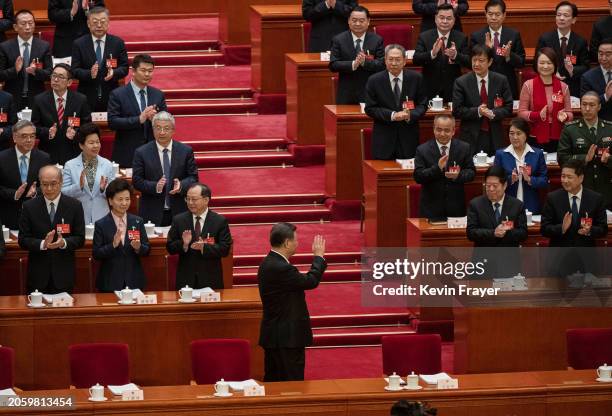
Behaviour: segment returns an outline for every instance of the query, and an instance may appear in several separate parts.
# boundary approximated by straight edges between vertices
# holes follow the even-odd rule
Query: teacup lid
[[[181,289],[189,290],[192,290],[192,288],[190,288],[187,284],[186,286]]]
[[[103,386],[98,383],[97,383],[93,386],[91,387],[93,388],[103,388]]]
[[[388,377],[395,377],[393,378],[398,377],[400,377],[395,373],[397,372],[393,372],[393,374]]]
[[[438,100],[442,100],[441,96],[440,98],[439,95],[437,95],[432,99],[437,101]]]
[[[127,285],[122,291],[123,293],[132,292],[132,291]]]
[[[413,370],[410,375],[411,376],[416,376],[416,375]]]
[[[478,154],[477,152],[477,156],[487,156],[487,152],[486,154],[482,149]]]
[[[39,292],[36,288],[35,291],[30,294],[41,294],[41,292]]]
[[[225,382],[223,378],[222,377],[216,384],[224,385],[229,383]]]
[[[601,370],[607,370],[612,371],[612,366],[607,365],[607,363],[604,363],[603,365],[598,368]]]

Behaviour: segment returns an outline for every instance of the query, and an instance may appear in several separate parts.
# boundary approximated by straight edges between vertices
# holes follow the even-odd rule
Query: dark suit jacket
[[[579,227],[571,226],[564,235],[562,229],[563,218],[567,212],[571,212],[568,193],[563,189],[558,189],[548,194],[546,203],[542,212],[541,232],[543,236],[550,238],[550,247],[589,247],[595,245],[595,239],[606,236],[608,228],[604,200],[601,194],[583,187],[582,199],[580,203],[579,214],[581,218],[585,217],[586,212],[593,221],[590,236],[582,236],[577,233]]]
[[[171,254],[179,254],[179,261],[176,274],[176,289],[178,290],[186,285],[195,288],[209,287],[213,289],[224,289],[222,262],[220,258],[228,256],[232,243],[232,239],[226,218],[214,212],[209,209],[202,227],[200,236],[195,236],[193,215],[190,211],[175,215],[167,239],[167,251]],[[209,236],[215,239],[215,244],[205,244],[202,252],[189,248],[186,253],[183,249],[182,233],[186,230],[191,231],[193,237],[192,242],[201,237],[204,241]]]
[[[118,87],[118,81],[123,78],[128,74],[128,57],[124,41],[120,38],[113,35],[107,34],[101,63],[100,64],[97,78],[92,79],[91,74],[91,68],[96,62],[95,46],[91,35],[87,34],[74,41],[72,49],[72,60],[71,67],[75,78],[79,80],[78,91],[87,96],[88,103],[92,110],[106,112],[107,108],[110,91]],[[108,71],[106,64],[111,55],[117,62],[117,67],[113,69],[113,77],[108,81],[104,81]]]
[[[68,118],[75,115],[80,118],[81,125],[92,121],[91,110],[87,103],[87,98],[82,94],[68,89],[66,100],[64,104],[64,115],[63,122],[59,124],[57,111],[53,91],[47,91],[40,94],[35,97],[32,112],[32,121],[37,127],[37,135],[40,141],[38,146],[42,150],[50,154],[52,163],[58,163],[62,165],[67,161],[77,156],[81,153],[76,137],[72,140],[66,139],[66,132],[68,128]],[[53,139],[49,140],[49,130],[54,124],[57,124],[57,131]]]
[[[0,238],[0,258],[5,256],[6,252],[5,241],[3,235],[3,233],[1,233]],[[0,221],[0,229],[2,228],[2,224]]]
[[[445,102],[452,101],[452,92],[454,80],[461,75],[461,65],[469,69],[471,65],[468,48],[468,41],[466,37],[463,33],[453,30],[449,33],[447,41],[448,48],[454,41],[457,51],[457,55],[454,64],[450,62],[448,57],[440,51],[435,59],[430,58],[434,43],[438,40],[438,33],[436,28],[423,32],[419,36],[413,59],[414,64],[422,66],[428,100],[438,95],[443,98]]]
[[[606,103],[605,96],[605,90],[606,82],[600,65],[591,69],[584,73],[581,78],[580,97],[589,91],[595,91],[600,95],[601,109],[599,113],[599,117],[612,122],[612,99],[609,99]]]
[[[192,148],[180,142],[173,140],[170,161],[171,178],[167,178],[167,187],[160,193],[156,193],[156,184],[163,175],[163,168],[160,160],[157,146],[155,141],[150,142],[135,150],[133,166],[133,186],[142,193],[140,204],[139,214],[146,222],[150,221],[159,225],[162,219],[166,192],[172,189],[172,183],[175,178],[179,179],[181,183],[181,191],[175,195],[170,195],[170,208],[173,216],[188,210],[184,198],[190,185],[198,181],[198,173]]]
[[[469,145],[461,141],[454,139],[449,143],[447,167],[456,165],[461,168],[459,176],[456,180],[451,180],[445,177],[445,173],[448,169],[440,170],[438,163],[441,156],[436,140],[432,139],[416,148],[414,178],[417,183],[421,184],[419,216],[431,219],[445,219],[449,217],[465,217],[465,201],[464,184],[473,180],[475,173],[475,169]]]
[[[259,291],[263,306],[263,316],[260,329],[259,345],[264,348],[302,348],[312,344],[312,333],[309,314],[304,291],[316,288],[321,280],[327,265],[323,257],[314,257],[310,270],[305,274],[300,273],[297,268],[289,263],[278,253],[270,251],[259,266],[258,275]]]
[[[483,118],[478,116],[478,108],[481,104],[480,90],[475,73],[471,72],[460,77],[455,81],[453,93],[453,115],[461,120],[460,138],[470,144],[473,154],[477,153],[482,149],[477,149],[478,137]],[[495,116],[489,123],[489,132],[496,150],[501,148],[504,142],[504,131],[502,125],[503,119],[512,116],[513,103],[512,94],[507,80],[504,75],[489,71],[488,80],[488,108],[494,112]],[[500,107],[495,107],[495,101],[497,97],[502,98],[504,104]]]
[[[422,15],[420,33],[435,28],[435,14],[437,10],[438,0],[412,0],[412,8],[415,13]],[[469,9],[468,0],[458,0],[458,4],[455,25],[453,29],[458,31],[462,31],[461,21],[459,16],[465,15]],[[450,4],[450,0],[446,2]]]
[[[567,78],[562,81],[569,85],[571,96],[579,96],[580,88],[580,81],[581,77],[589,68],[589,54],[587,41],[575,32],[572,31],[568,40],[567,53],[575,55],[577,60],[573,70],[573,75],[570,77],[564,65],[564,56],[561,56],[561,48],[557,30],[544,33],[539,38],[536,48],[536,52],[543,47],[550,47],[554,49],[558,57],[557,67],[560,75]]]
[[[57,58],[67,57],[71,55],[73,41],[78,38],[88,33],[86,12],[82,7],[82,1],[79,0],[78,10],[75,16],[71,17],[70,13],[73,0],[48,0],[48,17],[51,22],[55,24],[53,52],[53,56]],[[90,2],[92,8],[95,6],[105,6],[104,0],[95,0]]]
[[[132,162],[136,148],[154,139],[151,122],[147,120],[141,125],[139,118],[141,113],[140,105],[135,96],[131,85],[129,84],[115,89],[110,93],[108,105],[108,117],[109,127],[116,132],[113,147],[112,160],[118,163],[123,167],[132,167]],[[147,90],[147,105],[156,105],[159,111],[167,111],[167,108],[163,92],[160,90],[148,85]]]
[[[110,211],[106,216],[96,221],[93,242],[93,258],[101,262],[96,281],[96,288],[102,292],[111,292],[117,290],[121,290],[127,286],[132,289],[144,289],[146,285],[146,278],[139,257],[149,255],[150,247],[142,218],[127,212],[127,227],[123,244],[113,247],[114,234],[118,231]],[[128,230],[139,230],[141,246],[137,253],[131,245],[128,236]]]
[[[469,203],[467,215],[467,236],[470,241],[473,241],[476,247],[516,247],[528,237],[526,216],[523,205],[521,201],[509,195],[505,195],[501,211],[501,218],[503,222],[507,218],[514,222],[514,229],[508,230],[503,238],[498,238],[494,236],[494,231],[498,224],[496,223],[494,210],[490,201],[484,194],[475,198]]]
[[[21,56],[17,38],[8,40],[0,44],[0,81],[5,81],[4,90],[12,95],[18,111],[27,105],[32,109],[34,97],[45,90],[45,82],[49,80],[53,65],[49,44],[45,41],[33,36],[31,40],[30,53],[30,61],[37,59],[43,64],[43,69],[36,69],[34,76],[28,74],[28,90],[27,103],[24,104],[22,97],[25,71],[16,72],[15,65],[17,57]]]
[[[337,0],[334,9],[328,9],[324,0],[302,0],[302,15],[304,19],[311,23],[311,28],[308,52],[321,52],[330,50],[331,42],[333,37],[342,32],[348,30],[348,18],[352,10],[357,4],[357,0]]]
[[[350,29],[338,35],[333,38],[332,43],[329,69],[333,72],[339,72],[339,80],[337,93],[336,104],[357,104],[364,101],[365,97],[364,91],[367,81],[371,74],[381,71],[385,69],[383,39],[375,33],[366,32],[362,47],[365,54],[367,52],[375,58],[371,61],[366,61],[353,72],[352,63],[356,57],[356,53]]]
[[[12,134],[12,127],[17,121],[16,110],[12,95],[4,91],[0,91],[0,108],[3,113],[6,113],[7,121],[5,122],[0,122],[0,129],[2,129],[2,133],[0,133],[0,150],[7,149],[13,145]]]
[[[12,0],[0,0],[0,9],[2,13],[2,17],[0,20],[0,42],[6,40],[5,32],[9,30],[13,29],[13,25],[15,21],[14,16],[14,9]]]
[[[84,245],[85,227],[83,209],[79,201],[63,194],[59,200],[53,224],[50,220],[44,197],[42,195],[24,203],[19,225],[19,232],[18,243],[21,248],[28,251],[28,290],[38,289],[42,291],[48,284],[50,278],[53,282],[55,287],[61,291],[71,292],[74,286],[75,278],[75,251]],[[71,233],[63,236],[67,245],[66,249],[40,250],[41,241],[45,239],[47,233],[55,228],[62,220],[71,226]]]
[[[510,54],[510,58],[507,62],[505,57],[495,54],[493,62],[489,70],[505,75],[508,80],[512,93],[513,99],[519,100],[520,92],[517,79],[516,71],[524,66],[525,60],[525,52],[520,34],[517,30],[503,26],[500,39],[500,46],[507,45],[511,40],[512,44]],[[490,30],[487,25],[482,29],[473,33],[470,38],[470,45],[478,44],[482,45],[486,45],[486,34]]]
[[[382,71],[372,75],[366,85],[366,113],[374,120],[372,140],[372,155],[374,159],[395,159],[394,155],[401,158],[413,158],[419,142],[419,130],[418,121],[426,111],[427,99],[421,74],[411,70],[404,69],[401,96],[402,103],[408,98],[414,102],[415,109],[410,111],[410,121],[391,121],[392,112],[398,112],[402,110],[402,104],[397,105],[392,88],[388,70]]]
[[[19,220],[23,203],[28,200],[25,196],[34,181],[38,181],[38,173],[40,168],[52,163],[48,154],[35,148],[31,151],[27,177],[27,185],[26,190],[20,199],[15,201],[14,197],[17,189],[21,185],[21,181],[16,152],[14,148],[10,148],[0,152],[0,216],[3,224],[7,227],[14,230],[19,228]]]
[[[590,44],[589,48],[592,62],[598,62],[598,49],[600,44],[603,39],[612,38],[612,15],[608,15],[600,18],[593,26],[590,40]]]

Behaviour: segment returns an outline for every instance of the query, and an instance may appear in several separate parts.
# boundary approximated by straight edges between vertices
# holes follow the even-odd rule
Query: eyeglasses
[[[51,75],[51,79],[62,81],[64,81],[68,79],[66,76],[53,73]]]
[[[169,132],[173,130],[173,127],[169,126],[154,126],[153,129],[159,132]]]
[[[94,26],[101,25],[103,26],[104,25],[108,24],[109,21],[106,19],[92,19],[91,22]]]

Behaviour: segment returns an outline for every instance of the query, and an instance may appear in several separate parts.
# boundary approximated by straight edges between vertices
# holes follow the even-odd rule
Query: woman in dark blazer
[[[506,172],[508,185],[505,193],[515,197],[523,202],[525,208],[535,214],[539,214],[541,209],[538,189],[548,187],[547,168],[543,151],[536,147],[532,147],[526,142],[530,132],[529,122],[520,118],[516,118],[511,121],[509,133],[510,145],[504,149],[496,150],[494,164],[503,167]]]
[[[115,179],[106,187],[106,197],[111,210],[108,214],[95,223],[93,246],[93,257],[101,263],[97,276],[96,285],[97,289],[102,292],[109,292],[127,287],[134,289],[145,289],[146,278],[139,257],[149,255],[150,248],[142,218],[127,212],[130,206],[133,188],[125,179]]]

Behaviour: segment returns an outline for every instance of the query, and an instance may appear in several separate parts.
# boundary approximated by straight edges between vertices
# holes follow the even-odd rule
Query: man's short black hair
[[[78,131],[77,136],[77,140],[79,144],[84,144],[88,135],[96,134],[100,140],[101,134],[100,129],[98,125],[92,122],[86,123],[81,126]]]
[[[155,62],[153,58],[150,55],[146,54],[137,54],[139,55],[135,55],[132,61],[132,65],[131,65],[133,69],[137,69],[140,65],[141,63],[150,64],[154,66],[155,66]]]
[[[15,19],[15,23],[17,21],[17,17],[22,14],[28,14],[32,16],[35,20],[35,17],[32,11],[28,9],[19,9],[14,15]]]
[[[502,10],[502,14],[506,12],[506,5],[504,1],[502,0],[490,0],[486,3],[485,7],[485,11],[488,11],[488,8],[491,7],[500,6]]]
[[[430,408],[427,404],[420,402],[412,402],[402,399],[397,402],[392,406],[390,416],[433,416],[437,415],[437,409]]]
[[[436,10],[436,15],[441,11],[450,10],[453,12],[453,16],[455,13],[454,9],[451,4],[446,3],[438,6]]]
[[[370,16],[370,13],[368,9],[366,7],[358,5],[351,10],[351,14],[353,12],[361,12],[365,13],[366,16],[369,20]]]
[[[558,3],[555,8],[555,12],[557,12],[560,7],[564,6],[568,6],[571,8],[572,12],[572,18],[576,18],[578,15],[578,8],[575,4],[565,0]]]
[[[505,184],[507,179],[506,177],[506,173],[503,167],[495,165],[489,167],[486,172],[485,175],[485,182],[488,177],[495,177],[499,178],[500,182],[500,183]]]
[[[133,188],[131,184],[126,180],[122,178],[117,178],[110,182],[107,187],[105,193],[107,200],[112,199],[115,195],[119,193],[128,190],[131,196],[133,193]]]
[[[68,64],[64,63],[57,63],[53,68],[52,72],[57,68],[61,68],[65,70],[67,72],[69,80],[73,78],[73,74],[71,68]]]
[[[191,184],[188,188],[187,192],[193,188],[199,187],[200,189],[200,195],[203,197],[207,197],[210,199],[212,195],[211,196],[211,191],[209,187],[206,185],[202,183],[198,182]]]
[[[603,45],[608,45],[608,44],[612,45],[612,37],[608,37],[601,40],[601,41],[598,47],[598,48]]]
[[[486,56],[488,61],[490,61],[494,59],[494,53],[493,49],[485,45],[480,44],[476,44],[472,47],[471,52],[471,57],[479,56],[480,55],[484,55]]]
[[[581,177],[584,173],[584,168],[585,166],[583,161],[576,159],[569,159],[562,165],[562,169],[566,168],[571,169],[573,169],[576,175]]]
[[[273,247],[279,247],[287,240],[293,240],[295,237],[295,232],[297,227],[290,223],[282,222],[274,225],[271,230],[270,235],[270,245]]]

